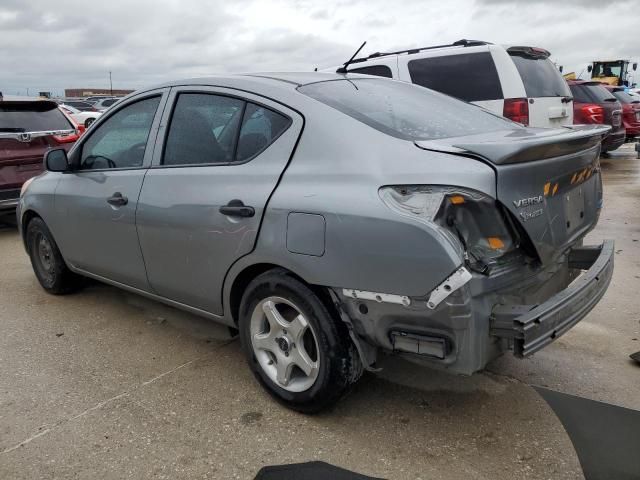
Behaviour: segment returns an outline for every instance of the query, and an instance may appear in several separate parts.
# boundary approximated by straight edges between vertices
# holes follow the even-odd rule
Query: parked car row
[[[534,127],[555,127],[576,124],[597,124],[610,125],[613,129],[603,144],[603,153],[614,150],[627,140],[633,140],[639,133],[635,113],[636,106],[622,87],[612,88],[612,92],[621,92],[618,98],[607,91],[604,84],[598,82],[572,81],[566,82],[555,66],[549,59],[550,53],[542,48],[523,46],[503,46],[475,40],[461,40],[451,44],[381,53],[375,53],[363,58],[355,58],[345,66],[324,70],[374,75],[401,80],[426,87],[478,105],[521,124]],[[630,106],[622,107],[625,102]]]

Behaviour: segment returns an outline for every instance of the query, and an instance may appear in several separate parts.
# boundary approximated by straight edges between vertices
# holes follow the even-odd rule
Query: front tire
[[[87,128],[95,121],[95,118],[87,118],[84,124],[86,129]]]
[[[345,324],[339,318],[335,318],[314,292],[306,285],[282,269],[275,269],[256,277],[248,286],[241,300],[239,326],[242,348],[251,369],[258,381],[274,398],[289,408],[305,413],[314,413],[329,407],[339,400],[362,375],[362,366]]]
[[[29,255],[34,272],[41,286],[49,293],[59,295],[71,293],[79,289],[82,285],[82,277],[70,271],[65,262],[50,231],[43,220],[37,217],[28,222],[26,229],[26,242]]]

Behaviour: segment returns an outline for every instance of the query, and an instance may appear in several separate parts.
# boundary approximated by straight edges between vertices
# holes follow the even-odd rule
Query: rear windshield
[[[586,103],[592,102],[595,103],[602,103],[606,101],[615,101],[616,97],[603,86],[596,84],[578,84],[574,85],[570,85],[571,92],[575,100],[579,102]]]
[[[631,96],[630,94],[624,91],[614,91],[613,94],[621,103],[626,104],[636,103],[640,103],[640,98]]]
[[[438,91],[469,102],[476,101],[503,99],[502,88],[494,62],[489,52],[469,53],[412,60],[408,62],[408,68],[412,83]]]
[[[564,79],[551,61],[547,58],[535,58],[521,55],[511,54],[511,57],[523,81],[527,97],[547,97],[570,96],[570,92]]]
[[[0,132],[33,132],[55,130],[69,130],[73,128],[62,112],[58,109],[56,104],[51,102],[0,102]]]
[[[299,87],[298,91],[332,107],[384,133],[406,140],[427,140],[488,132],[522,127],[502,117],[493,114],[477,106],[460,101],[434,91],[403,82],[373,78],[369,79],[360,79],[319,82]]]

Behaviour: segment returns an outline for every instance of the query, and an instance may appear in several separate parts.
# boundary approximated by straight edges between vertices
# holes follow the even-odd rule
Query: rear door
[[[150,284],[154,292],[169,299],[215,314],[223,314],[221,295],[224,278],[231,264],[254,248],[265,206],[280,177],[288,163],[302,128],[303,120],[299,114],[269,99],[225,88],[181,87],[172,90],[171,101],[174,108],[166,109],[159,138],[163,137],[163,147],[156,149],[152,167],[148,172],[140,195],[137,218],[137,228]]]
[[[133,98],[126,104],[111,113],[87,133],[79,145],[71,152],[72,172],[62,174],[55,195],[55,224],[52,229],[65,259],[74,266],[87,272],[130,286],[148,291],[148,283],[136,231],[135,220],[138,198],[144,177],[151,160],[163,103],[168,93],[168,88],[144,93]]]
[[[529,104],[529,126],[536,127],[547,127],[552,128],[573,124],[573,108],[570,91],[566,82],[553,63],[547,58],[546,53],[542,55],[531,55],[519,50],[508,49],[509,54],[518,71],[523,83]]]

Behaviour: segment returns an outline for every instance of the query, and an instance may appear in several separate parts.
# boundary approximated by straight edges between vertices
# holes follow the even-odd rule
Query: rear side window
[[[481,52],[470,54],[462,54],[412,60],[407,63],[412,82],[418,85],[429,88],[466,101],[477,101],[503,99],[503,94],[499,77],[490,52]]]
[[[50,102],[38,102],[8,101],[6,102],[0,102],[0,132],[9,132],[14,133],[47,131],[52,130],[69,130],[74,128],[58,108],[57,104]]]
[[[393,82],[372,77],[312,83],[299,87],[298,91],[332,107],[349,116],[391,136],[407,140],[427,140],[483,133],[494,131],[519,129],[524,127],[487,111],[477,106],[466,103],[436,92],[402,82]]]
[[[163,159],[163,165],[191,165],[224,164],[246,161],[258,154],[274,141],[290,124],[290,119],[267,108],[236,98],[219,95],[202,93],[184,93],[179,96],[172,116]]]
[[[102,105],[107,107],[112,105],[118,101],[120,99],[107,99],[109,100],[104,100],[102,103]]]
[[[348,70],[348,73],[355,73],[372,75],[382,77],[389,78],[393,78],[392,71],[388,66],[384,65],[375,65],[371,66],[356,68]]]
[[[511,57],[522,79],[527,97],[546,97],[569,96],[570,94],[566,82],[554,65],[548,58],[535,58],[526,56],[511,54]]]
[[[236,161],[245,161],[261,152],[279,136],[290,125],[290,119],[282,115],[264,107],[250,103],[248,103],[245,111],[242,125],[239,137]]]
[[[616,97],[603,86],[596,84],[579,84],[575,85],[571,85],[570,88],[574,98],[577,102],[587,103],[591,102],[596,103],[601,103],[607,101],[616,101]]]

